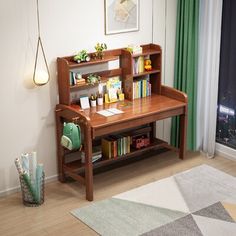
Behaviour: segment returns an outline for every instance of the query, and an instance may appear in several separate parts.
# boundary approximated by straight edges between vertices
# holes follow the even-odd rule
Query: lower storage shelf
[[[132,150],[130,153],[114,158],[108,159],[101,159],[93,163],[93,168],[95,169],[101,167],[106,166],[113,163],[126,160],[131,158],[135,158],[136,156],[140,156],[141,154],[152,150],[157,149],[164,147],[166,147],[167,142],[164,141],[156,138],[154,138],[150,144],[150,145],[141,149]],[[65,173],[68,172],[72,172],[83,171],[85,168],[85,164],[80,162],[82,161],[80,160],[76,160],[71,162],[70,162],[63,165],[63,166]]]

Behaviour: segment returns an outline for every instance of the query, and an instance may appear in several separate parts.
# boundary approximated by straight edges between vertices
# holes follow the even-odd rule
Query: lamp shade
[[[35,84],[41,86],[39,85],[44,85],[48,83],[49,79],[49,75],[46,71],[42,70],[36,70],[34,77],[34,82]]]

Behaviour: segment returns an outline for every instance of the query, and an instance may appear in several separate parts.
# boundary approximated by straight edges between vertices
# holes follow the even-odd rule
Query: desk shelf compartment
[[[136,158],[135,157],[147,152],[147,151],[151,151],[155,149],[159,149],[164,147],[166,143],[165,141],[158,139],[154,138],[148,147],[145,147],[141,149],[132,150],[130,153],[110,159],[105,159],[99,160],[93,163],[93,168],[95,169],[101,167],[106,166],[113,163],[118,162],[132,158]],[[79,172],[84,171],[85,167],[85,164],[80,162],[82,161],[80,160],[76,160],[69,163],[64,164],[63,167],[66,173],[67,172]]]
[[[151,93],[160,94],[161,94],[161,57],[162,55],[160,46],[152,44],[147,44],[149,45],[142,45],[143,51],[141,54],[132,55],[128,50],[123,49],[121,52],[121,67],[123,70],[123,86],[126,99],[130,100],[134,100],[134,99],[143,97],[143,96],[135,96],[137,95],[134,91],[133,87],[135,82],[143,78],[147,79],[148,78],[150,82],[151,86]],[[152,64],[152,70],[139,73],[134,72],[138,71],[136,61],[138,64],[139,58],[139,57],[143,57],[146,59],[150,59]]]
[[[62,104],[67,105],[71,105],[73,101],[72,102],[71,95],[70,97],[72,91],[73,92],[76,90],[81,90],[88,89],[94,86],[96,86],[99,84],[91,85],[87,83],[78,84],[74,85],[74,80],[72,84],[71,81],[71,72],[75,72],[78,71],[83,68],[88,67],[88,71],[90,70],[90,66],[98,66],[102,64],[107,65],[108,65],[108,62],[113,61],[119,60],[120,50],[121,49],[117,50],[106,51],[103,59],[91,59],[91,61],[87,62],[85,62],[77,63],[73,61],[73,56],[65,57],[58,57],[57,60],[58,79],[59,97],[59,103]],[[103,71],[96,71],[92,73],[95,74],[102,76],[105,81],[107,77],[122,75],[122,71],[121,67],[116,69],[109,70]],[[82,78],[86,78],[88,74],[84,74],[83,73]]]

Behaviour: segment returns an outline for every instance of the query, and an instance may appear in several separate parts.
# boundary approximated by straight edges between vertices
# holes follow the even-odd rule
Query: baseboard
[[[228,159],[236,161],[236,150],[226,146],[219,143],[216,143],[216,154],[220,156],[224,157]]]
[[[9,188],[5,190],[0,191],[0,197],[8,196],[9,195],[20,191],[20,185],[17,186],[12,188]],[[52,175],[54,176],[49,176],[45,178],[45,184],[56,181],[58,179],[58,175]]]

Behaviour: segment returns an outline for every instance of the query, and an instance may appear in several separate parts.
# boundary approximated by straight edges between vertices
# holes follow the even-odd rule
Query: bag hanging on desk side
[[[72,150],[79,149],[81,146],[81,133],[80,126],[73,123],[64,123],[63,132],[63,134],[61,138],[61,145],[66,148],[70,150]]]

